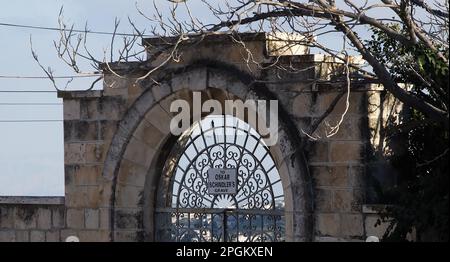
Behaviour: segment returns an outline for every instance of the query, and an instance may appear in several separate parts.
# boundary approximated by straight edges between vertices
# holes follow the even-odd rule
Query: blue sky
[[[43,93],[10,93],[0,92],[0,195],[48,195],[64,195],[64,164],[63,141],[63,121],[43,122],[4,122],[14,120],[63,120],[62,100],[57,98],[55,92]],[[74,28],[83,29],[87,21],[89,30],[112,32],[115,17],[122,21],[118,31],[129,33],[133,30],[126,21],[129,15],[140,29],[147,27],[151,23],[138,14],[135,4],[148,14],[152,14],[153,4],[150,0],[129,1],[125,0],[110,1],[106,0],[17,0],[11,1],[1,0],[0,23],[28,25],[47,27],[58,27],[58,15],[61,7],[64,6],[64,19],[67,24],[74,24]],[[37,30],[4,26],[0,26],[0,76],[43,76],[44,74],[32,57],[30,49],[30,36],[33,42],[33,47],[43,65],[52,67],[55,75],[75,75],[58,57],[52,42],[59,39],[58,31]],[[54,91],[52,84],[47,79],[10,79],[0,78],[0,90],[41,90]],[[110,36],[88,35],[88,45],[91,52],[102,58],[104,49],[109,47]],[[85,89],[89,87],[92,80],[86,79],[76,79],[70,84],[69,89]],[[204,13],[198,7],[199,1],[194,1],[191,5],[199,17]],[[9,105],[12,103],[51,103],[51,105]],[[156,1],[163,11],[169,3],[165,0]],[[87,64],[82,64],[82,70],[93,71]],[[60,80],[57,85],[64,86],[66,80]]]
[[[63,122],[41,122],[37,123],[23,122],[1,122],[5,120],[61,120],[63,116],[61,100],[56,97],[56,93],[0,93],[0,191],[0,195],[64,195],[63,138]],[[143,26],[146,22],[138,17],[133,1],[114,1],[114,4],[106,0],[22,0],[8,1],[2,0],[2,7],[0,11],[0,23],[23,24],[50,27],[57,27],[58,14],[61,6],[64,5],[64,17],[68,23],[74,23],[76,28],[83,28],[87,20],[90,30],[111,31],[115,16],[120,18],[123,22],[127,22],[127,16],[135,17],[138,24]],[[0,75],[13,75],[40,76],[44,74],[31,57],[29,38],[32,37],[34,47],[44,65],[51,65],[55,70],[55,75],[70,75],[74,74],[57,58],[53,45],[53,40],[58,40],[58,32],[17,28],[0,26]],[[49,80],[9,79],[0,78],[0,90],[54,90]],[[103,36],[90,36],[89,43],[95,53],[101,56],[103,48],[107,47],[109,43],[109,37]],[[88,85],[90,80],[77,80],[69,86],[73,89],[85,89]],[[57,103],[50,105],[3,105],[6,103]],[[137,1],[142,8],[149,8],[150,1]],[[120,30],[129,32],[129,26],[122,26]]]

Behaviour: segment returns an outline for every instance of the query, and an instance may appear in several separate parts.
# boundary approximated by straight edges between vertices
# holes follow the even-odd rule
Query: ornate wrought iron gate
[[[284,241],[284,195],[280,177],[278,171],[267,147],[259,134],[246,123],[236,118],[229,116],[210,116],[197,123],[178,140],[179,154],[173,160],[169,159],[165,170],[170,178],[166,187],[162,187],[164,197],[166,201],[156,209],[156,239],[160,241],[179,241],[183,242],[198,241]],[[234,170],[237,175],[237,186],[235,194],[209,194],[208,189],[208,172],[209,168]]]
[[[284,219],[283,211],[265,211],[264,213],[253,210],[221,209],[180,209],[176,211],[172,209],[158,209],[159,219],[165,216],[172,222],[164,227],[160,228],[163,233],[158,240],[182,242],[275,242],[284,240]]]

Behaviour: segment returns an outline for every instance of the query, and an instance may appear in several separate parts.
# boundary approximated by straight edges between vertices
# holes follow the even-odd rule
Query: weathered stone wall
[[[285,61],[302,70],[288,74],[273,67],[263,69],[254,62],[269,64],[278,58],[269,56],[266,39],[260,35],[245,39],[246,48],[253,52],[249,61],[245,47],[221,36],[208,40],[192,49],[183,50],[180,61],[166,65],[155,78],[159,84],[149,80],[135,82],[133,77],[141,75],[133,63],[113,65],[116,71],[126,77],[118,77],[112,74],[105,74],[104,89],[99,91],[62,92],[58,95],[64,99],[65,186],[64,229],[60,231],[60,240],[69,235],[76,235],[83,241],[134,241],[153,240],[153,211],[161,168],[166,142],[170,138],[169,125],[172,114],[169,109],[171,101],[180,98],[189,98],[193,91],[201,91],[205,97],[221,100],[227,97],[245,99],[261,97],[278,99],[282,121],[280,146],[270,148],[283,180],[284,191],[292,198],[287,200],[286,207],[290,215],[286,218],[288,239],[298,241],[362,241],[372,232],[373,213],[369,216],[363,212],[363,206],[366,202],[368,158],[372,148],[372,140],[377,134],[369,124],[371,118],[377,118],[378,111],[369,112],[369,95],[377,95],[383,89],[371,89],[370,85],[352,84],[348,110],[338,133],[330,137],[326,137],[327,125],[335,125],[346,108],[346,95],[341,98],[334,109],[324,120],[315,133],[307,135],[320,136],[314,141],[306,135],[312,123],[321,117],[338,94],[346,90],[345,82],[333,81],[336,72],[342,71],[342,64],[321,55],[303,55],[282,57]],[[152,59],[154,66],[160,62],[157,57]],[[153,45],[158,45],[157,40],[146,40]]]
[[[0,196],[0,242],[58,242],[64,239],[65,216],[64,207],[64,198],[60,197],[4,197]]]
[[[121,96],[106,96],[103,91],[92,91],[88,92],[78,92],[61,94],[64,100],[64,119],[65,179],[66,235],[76,235],[82,241],[109,241],[110,218],[109,214],[110,210],[109,199],[111,192],[111,182],[102,177],[103,164],[113,135],[119,122],[127,108],[127,100]]]
[[[334,108],[321,123],[314,133],[309,133],[310,126],[325,113],[339,93],[346,92],[346,82],[327,82],[342,64],[328,62],[328,58],[321,55],[307,55],[294,58],[296,68],[312,68],[295,74],[286,74],[282,72],[269,72],[268,77],[281,75],[282,80],[293,80],[288,84],[268,84],[269,89],[276,94],[281,103],[295,123],[297,130],[305,143],[304,151],[308,162],[309,171],[314,183],[314,241],[364,240],[366,236],[364,228],[364,220],[361,206],[365,203],[366,184],[366,152],[370,146],[368,136],[367,86],[352,84],[349,99],[349,106],[339,130],[335,135],[327,137],[331,125],[335,126],[340,119],[346,108],[346,94],[341,98]]]
[[[370,138],[370,150],[367,154],[369,159],[367,162],[367,171],[371,178],[371,182],[368,188],[368,203],[380,203],[380,199],[385,190],[392,188],[397,184],[397,175],[395,170],[387,163],[387,158],[394,152],[400,155],[402,151],[406,150],[404,146],[406,142],[403,138],[395,135],[392,128],[395,125],[400,125],[408,115],[408,111],[403,109],[403,103],[387,92],[379,85],[371,85],[370,90],[367,94],[368,98],[368,110]]]

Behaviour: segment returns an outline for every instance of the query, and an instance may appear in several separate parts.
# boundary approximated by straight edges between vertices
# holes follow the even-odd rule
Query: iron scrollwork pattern
[[[167,207],[158,209],[160,223],[159,228],[165,232],[161,240],[186,242],[195,241],[201,242],[206,241],[284,241],[284,196],[280,176],[268,148],[264,143],[262,137],[246,123],[232,116],[209,116],[197,123],[190,129],[184,144],[184,150],[178,160],[172,176],[170,200]],[[237,173],[237,194],[208,195],[207,178],[207,171],[211,168],[218,168],[235,169]]]

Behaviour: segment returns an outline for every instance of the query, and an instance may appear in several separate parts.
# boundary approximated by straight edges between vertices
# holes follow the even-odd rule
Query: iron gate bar
[[[226,210],[230,213],[246,214],[259,215],[284,216],[286,211],[277,209],[273,210],[248,209],[233,209],[211,208],[177,208],[164,207],[160,208],[156,208],[155,212],[158,213],[197,213],[214,214],[218,214],[224,212],[224,210]]]
[[[175,239],[178,242],[186,242],[185,236],[186,237],[191,240],[206,241],[227,241],[236,241],[240,242],[242,237],[244,241],[252,241],[256,240],[265,242],[266,241],[279,241],[281,236],[280,233],[283,229],[277,226],[277,221],[283,219],[283,215],[273,215],[261,212],[260,213],[250,212],[254,214],[242,214],[233,209],[222,209],[215,213],[199,213],[189,209],[190,212],[171,212],[167,213],[176,218]],[[221,235],[214,235],[214,222],[217,215],[221,218]],[[247,220],[250,226],[241,228],[239,225],[241,219]],[[236,220],[234,228],[229,226],[229,219],[230,217]],[[210,235],[208,237],[208,231],[205,226],[210,225],[211,227]],[[265,228],[265,220],[271,221],[268,228]],[[253,226],[253,220],[257,223],[259,218],[261,224]],[[208,214],[210,218],[208,224],[203,224],[204,220],[208,221]],[[196,224],[192,217],[199,220],[201,222]],[[183,223],[180,221],[185,218],[188,218]],[[257,235],[253,233],[258,232]],[[231,231],[228,231],[229,227]]]
[[[222,224],[223,230],[224,242],[228,242],[228,238],[227,240],[228,234],[227,230],[228,226],[228,220],[227,211],[225,208],[223,211],[223,220]]]

